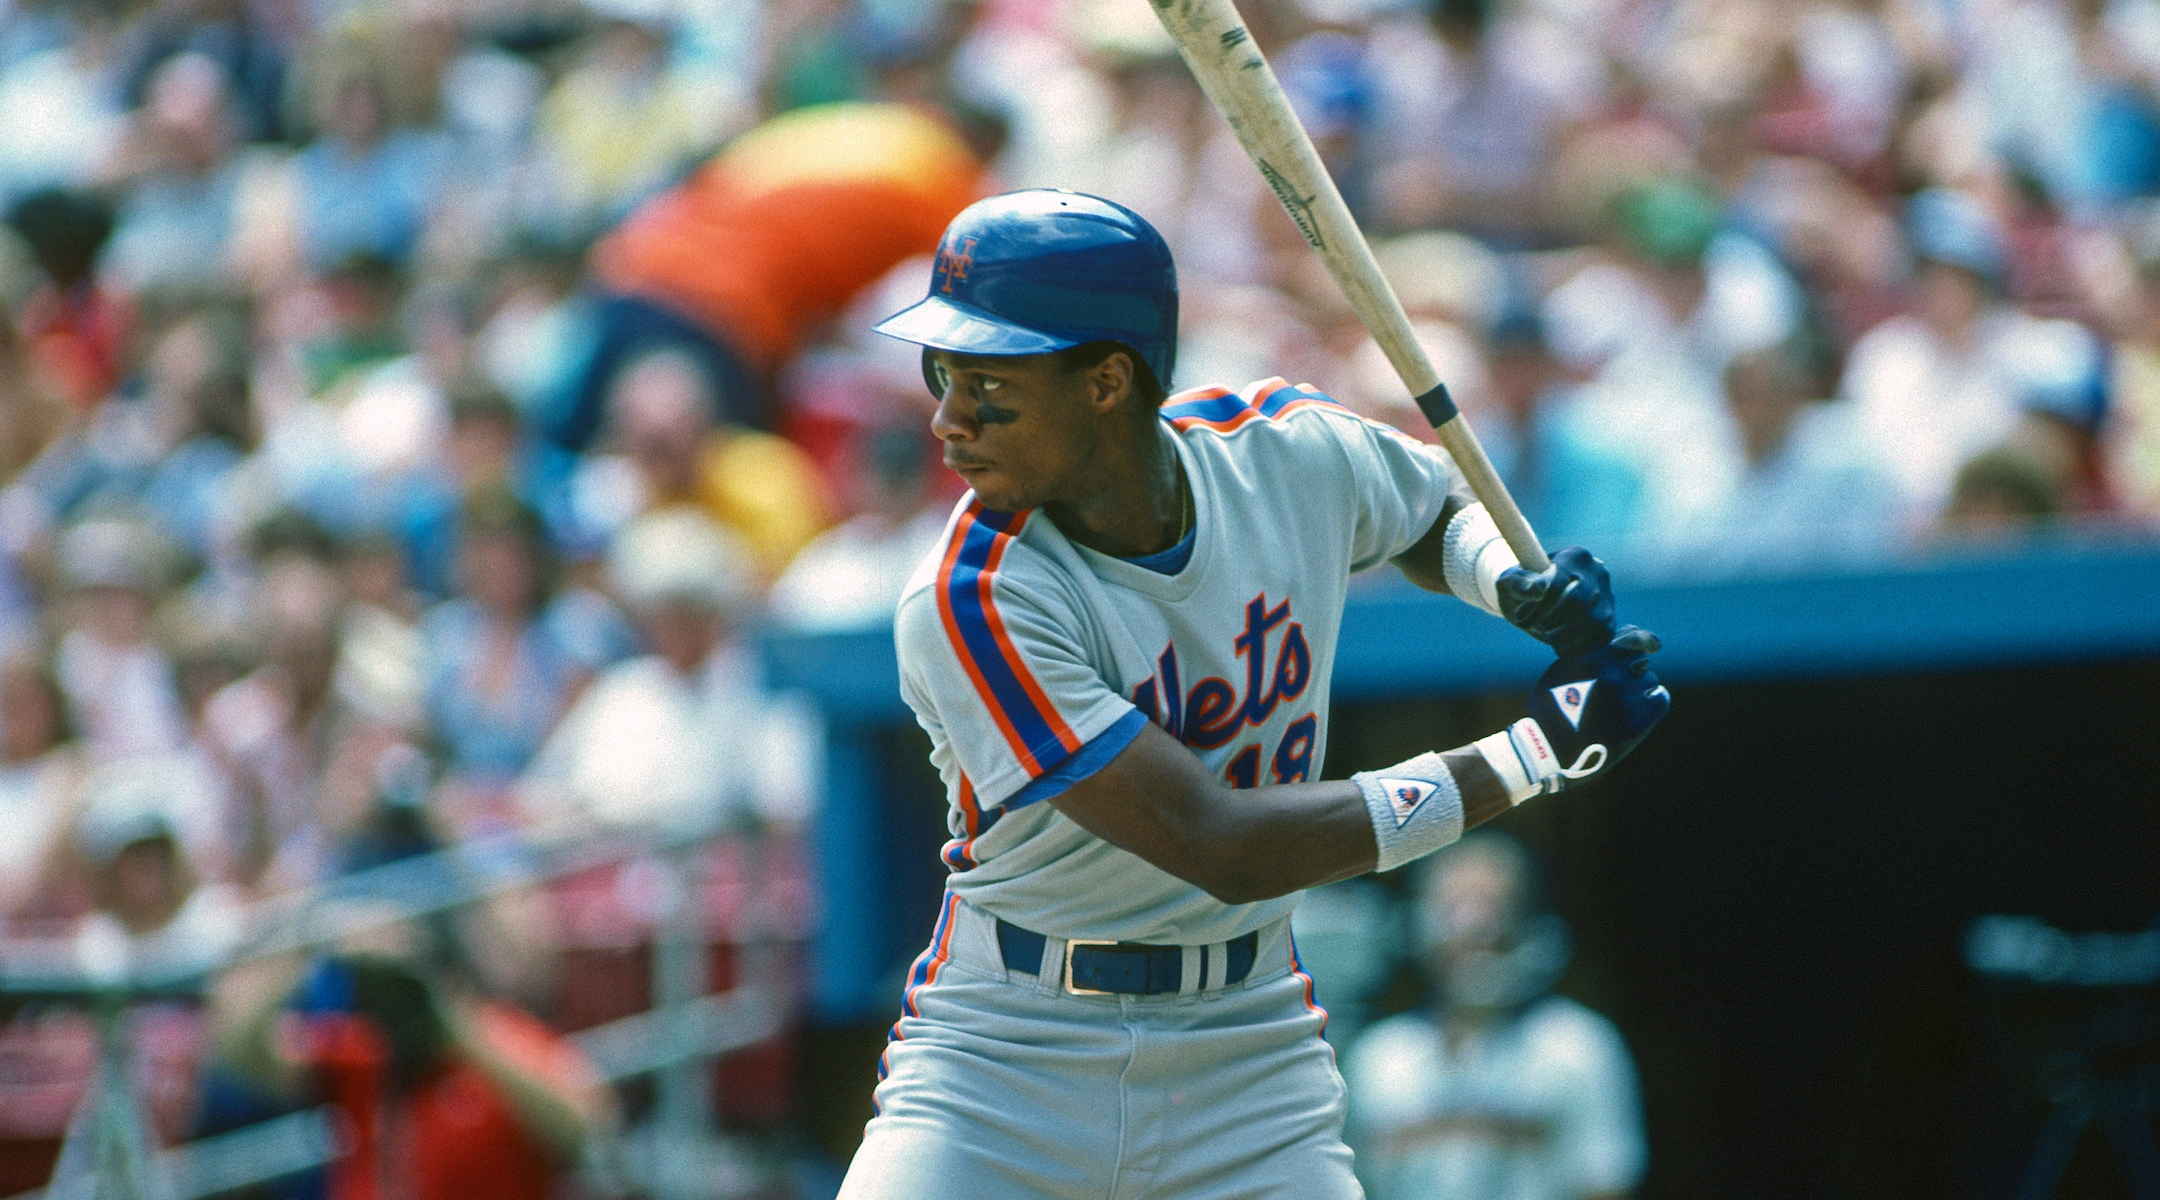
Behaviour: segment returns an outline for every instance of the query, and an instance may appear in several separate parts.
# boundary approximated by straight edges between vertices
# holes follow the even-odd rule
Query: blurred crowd
[[[1120,200],[1165,231],[1182,272],[1180,387],[1287,376],[1424,437],[1431,432],[1137,0],[13,0],[0,21],[0,755],[0,920],[7,928],[223,953],[250,902],[498,831],[619,827],[735,838],[781,891],[804,888],[791,846],[813,811],[819,756],[815,715],[762,686],[752,643],[762,630],[876,626],[941,525],[957,486],[939,467],[916,353],[865,330],[920,294],[939,231],[972,198],[1017,186],[1067,186]],[[1365,227],[1431,355],[1544,540],[1588,545],[1641,578],[1839,570],[2056,529],[2150,536],[2160,504],[2160,0],[1246,0],[1243,10]],[[571,921],[542,905],[483,937],[408,937],[477,992],[553,1017]],[[356,987],[288,973],[265,1004]],[[488,1022],[435,1020],[437,1048]],[[566,1116],[534,1102],[557,1143]]]

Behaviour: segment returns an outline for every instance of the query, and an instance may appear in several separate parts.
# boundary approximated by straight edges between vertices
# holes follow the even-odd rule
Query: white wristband
[[[1563,773],[1558,758],[1544,732],[1534,719],[1525,716],[1506,729],[1473,743],[1506,789],[1512,804],[1518,804],[1531,796],[1550,789],[1549,784]]]
[[[1431,751],[1380,771],[1355,773],[1350,779],[1364,792],[1379,854],[1375,871],[1389,871],[1457,840],[1463,831],[1463,812],[1459,788],[1441,754]]]
[[[1520,565],[1515,553],[1509,548],[1492,517],[1482,503],[1473,503],[1454,515],[1443,536],[1443,576],[1451,592],[1464,601],[1496,615],[1500,614],[1497,587],[1498,578],[1506,570]]]

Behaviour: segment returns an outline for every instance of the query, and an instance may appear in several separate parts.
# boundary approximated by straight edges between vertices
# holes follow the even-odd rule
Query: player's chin
[[[989,510],[1004,512],[1017,512],[1034,506],[1036,502],[1022,488],[1015,486],[1014,482],[993,468],[976,467],[956,470],[973,490],[977,499]]]

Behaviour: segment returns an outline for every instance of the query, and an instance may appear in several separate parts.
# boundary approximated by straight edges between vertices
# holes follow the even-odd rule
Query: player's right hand
[[[1585,652],[1559,659],[1543,673],[1527,698],[1528,719],[1508,731],[1528,777],[1548,793],[1586,781],[1608,770],[1640,743],[1671,707],[1670,693],[1651,669],[1648,656],[1661,648],[1656,634],[1636,626],[1622,626],[1608,643]]]
[[[1614,601],[1609,573],[1603,563],[1582,547],[1571,547],[1556,553],[1545,570],[1533,573],[1517,565],[1502,572],[1495,581],[1499,610],[1506,620],[1549,645],[1563,658],[1584,655],[1614,638]]]

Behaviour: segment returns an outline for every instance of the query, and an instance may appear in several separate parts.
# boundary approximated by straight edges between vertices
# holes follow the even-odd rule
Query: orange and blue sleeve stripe
[[[1181,431],[1197,427],[1228,433],[1256,420],[1275,419],[1299,408],[1316,406],[1344,409],[1342,404],[1311,388],[1293,386],[1277,377],[1255,385],[1252,398],[1220,388],[1205,389],[1171,398],[1161,409],[1161,417]]]
[[[1004,738],[1032,780],[1079,749],[1083,743],[1055,707],[1008,634],[994,595],[993,582],[1002,558],[1030,515],[998,513],[974,502],[961,514],[950,539],[935,588],[940,616],[952,646]]]
[[[1148,718],[1136,708],[1130,710],[1109,728],[1091,740],[1082,748],[1024,786],[1004,803],[999,812],[1018,810],[1041,801],[1052,799],[1099,771],[1123,752],[1148,724]]]

